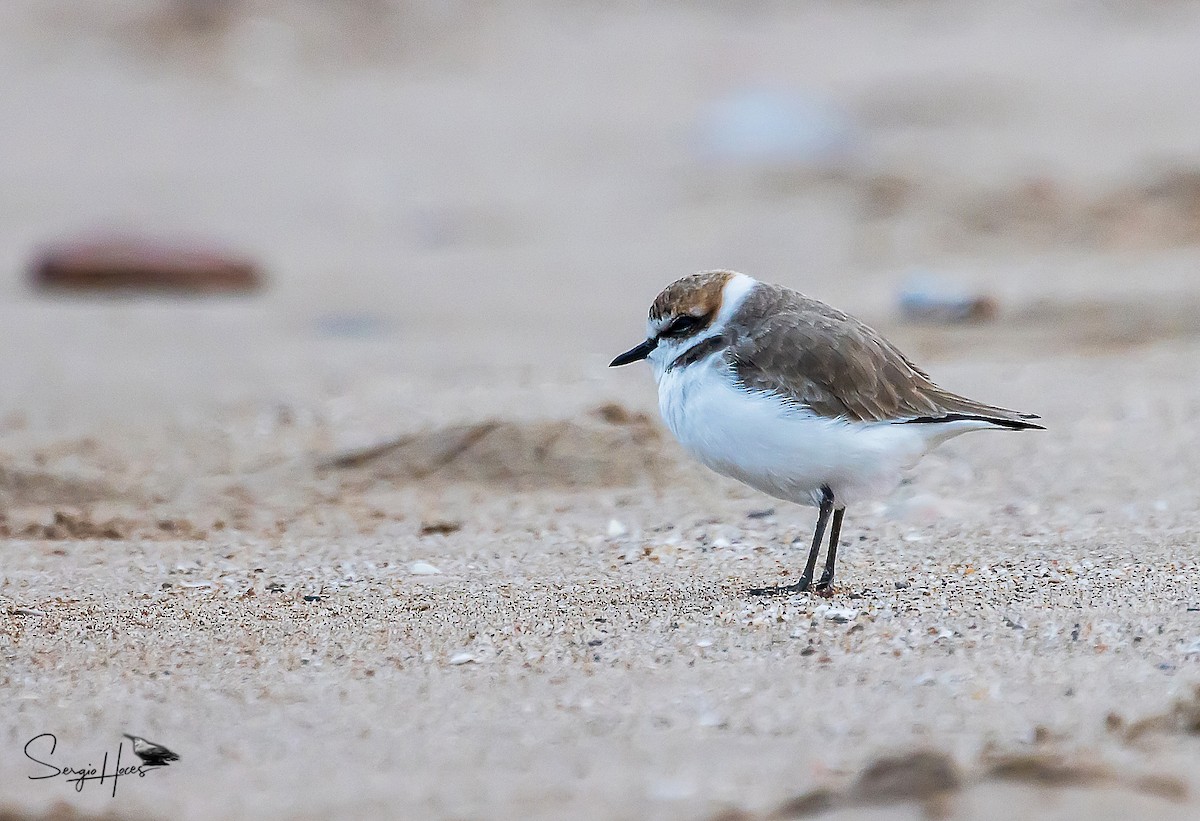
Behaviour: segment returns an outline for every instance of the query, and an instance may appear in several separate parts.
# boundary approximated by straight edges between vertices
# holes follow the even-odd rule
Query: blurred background
[[[533,3],[373,0],[9,0],[0,11],[0,286],[9,310],[29,307],[28,265],[44,245],[107,233],[209,243],[247,255],[260,266],[267,285],[249,309],[295,333],[389,339],[409,352],[410,366],[472,368],[479,359],[576,368],[581,354],[604,358],[637,336],[647,303],[664,283],[693,270],[728,266],[793,286],[886,323],[907,280],[927,275],[994,296],[1017,313],[1035,299],[1106,302],[1133,295],[1191,293],[1195,256],[1184,250],[1200,239],[1199,7],[1183,2],[946,3],[940,2]]]
[[[1200,333],[1196,243],[1200,240],[1199,5],[1182,2],[525,3],[417,0],[10,0],[0,6],[0,340],[3,344],[0,444],[15,458],[80,460],[108,470],[131,459],[128,439],[144,442],[147,471],[177,453],[179,470],[235,473],[279,455],[350,447],[437,423],[576,414],[605,396],[650,409],[654,391],[644,372],[605,370],[609,358],[639,340],[648,303],[665,283],[696,270],[726,266],[797,288],[868,319],[919,359],[1007,362],[1010,374],[1045,356],[1109,352]],[[74,439],[99,432],[122,453],[105,461]]]

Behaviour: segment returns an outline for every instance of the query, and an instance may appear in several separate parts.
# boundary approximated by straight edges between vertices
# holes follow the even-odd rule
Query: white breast
[[[703,361],[672,370],[656,369],[660,409],[667,426],[688,451],[710,468],[778,498],[803,504],[819,504],[823,486],[829,486],[839,507],[889,492],[898,483],[902,470],[922,455],[930,444],[916,426],[830,420],[784,403],[777,396],[740,389],[718,353]]]

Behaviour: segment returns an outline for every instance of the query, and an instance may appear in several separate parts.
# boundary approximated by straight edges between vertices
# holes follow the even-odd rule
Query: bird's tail
[[[938,407],[938,412],[904,420],[905,424],[947,424],[969,422],[981,423],[969,429],[992,427],[1014,430],[1045,430],[1044,426],[1035,423],[1029,420],[1041,419],[1037,414],[1025,413],[977,402],[941,389],[935,389],[935,393],[929,397]]]

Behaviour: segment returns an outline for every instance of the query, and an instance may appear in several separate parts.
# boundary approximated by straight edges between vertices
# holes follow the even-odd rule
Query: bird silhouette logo
[[[170,762],[178,761],[180,757],[175,753],[166,747],[135,735],[123,734],[125,738],[131,739],[133,751],[141,760],[144,764],[152,766],[168,766]]]

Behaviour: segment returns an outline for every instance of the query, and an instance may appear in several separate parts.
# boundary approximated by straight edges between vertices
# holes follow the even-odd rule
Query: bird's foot
[[[806,577],[802,577],[799,581],[793,584],[766,588],[753,588],[747,591],[749,595],[756,596],[775,596],[806,592],[810,589],[811,583],[811,578]]]
[[[817,594],[825,598],[831,598],[834,591],[832,574],[822,576],[820,580],[815,584],[814,589]]]

